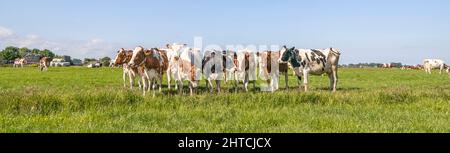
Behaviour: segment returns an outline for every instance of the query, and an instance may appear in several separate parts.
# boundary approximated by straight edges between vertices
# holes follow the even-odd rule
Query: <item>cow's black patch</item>
[[[301,76],[297,76],[298,80],[301,81],[301,79],[302,81]]]

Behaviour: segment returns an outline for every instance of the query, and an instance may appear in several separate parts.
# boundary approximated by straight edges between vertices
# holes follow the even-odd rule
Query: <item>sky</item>
[[[191,46],[194,42],[194,37],[201,37],[204,45],[281,45],[294,46],[298,48],[323,48],[332,47],[340,49],[341,53],[340,64],[367,62],[376,62],[380,63],[395,62],[401,62],[405,64],[418,64],[425,58],[439,58],[450,62],[450,1],[446,0],[337,0],[276,0],[154,0],[38,0],[0,0],[0,49],[10,45],[22,47],[49,49],[60,55],[68,55],[79,58],[90,57],[98,58],[105,56],[113,57],[119,48],[133,48],[139,45],[149,48],[154,47],[161,47],[168,43],[186,43]]]

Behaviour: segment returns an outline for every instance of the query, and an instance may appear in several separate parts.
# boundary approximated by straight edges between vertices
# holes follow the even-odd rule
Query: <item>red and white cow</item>
[[[279,74],[279,64],[280,52],[278,51],[262,51],[264,52],[259,52],[259,75],[260,79],[265,80],[267,84],[262,84],[261,87],[261,91],[268,91],[273,92],[277,90],[278,90]]]
[[[199,49],[186,47],[181,50],[180,50],[179,54],[174,57],[174,61],[171,63],[173,66],[173,70],[172,70],[174,77],[175,81],[178,83],[179,89],[178,87],[179,94],[183,94],[183,81],[188,81],[191,96],[193,94],[193,90],[197,87],[198,83],[202,76],[202,56]]]
[[[174,67],[172,63],[174,62],[174,57],[176,57],[182,49],[187,47],[187,44],[184,44],[175,43],[171,44],[167,44],[166,47],[167,48],[157,48],[160,50],[165,51],[169,62],[168,68],[166,72],[167,76],[167,80],[169,91],[171,88],[172,77],[173,79],[174,77]],[[178,85],[176,82],[174,86],[175,88],[176,91],[178,89]]]
[[[146,74],[142,76],[143,84],[143,95],[145,96],[146,91],[151,89],[152,87],[154,91],[153,93],[153,97],[155,94],[155,90],[154,90],[155,86],[151,85],[153,82],[157,82],[159,85],[159,91],[161,91],[162,83],[162,78],[165,71],[167,70],[168,66],[168,60],[167,56],[164,52],[159,50],[155,48],[148,50],[144,49],[143,47],[139,46],[140,47],[136,47],[134,51],[131,59],[129,63],[129,66],[134,67],[144,66],[144,74]]]
[[[242,82],[244,86],[244,89],[247,93],[248,89],[248,84],[251,80],[253,83],[253,89],[256,89],[257,72],[256,72],[258,64],[257,63],[257,58],[258,58],[256,53],[249,49],[241,49],[243,50],[238,50],[235,55],[234,62],[235,68],[236,66],[235,76],[236,88],[240,81],[241,82]]]
[[[121,48],[117,53],[116,57],[115,57],[113,65],[116,66],[117,66],[121,65],[123,69],[123,84],[125,88],[126,86],[126,78],[128,77],[129,79],[130,89],[133,89],[134,83],[135,78],[141,76],[144,74],[144,70],[143,66],[139,67],[131,67],[127,64],[129,63],[131,59],[133,54],[133,50],[126,50],[123,48]],[[139,89],[140,88],[142,88],[142,80],[138,80]]]
[[[40,60],[39,64],[40,71],[45,71],[43,70],[47,71],[50,64],[50,61],[53,60],[49,57],[42,57]]]
[[[19,67],[19,66],[23,68],[24,65],[27,64],[27,60],[24,58],[17,58],[14,62],[13,67]]]

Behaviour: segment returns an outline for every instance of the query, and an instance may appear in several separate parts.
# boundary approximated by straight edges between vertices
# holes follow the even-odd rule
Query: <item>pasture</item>
[[[108,68],[90,69],[82,67],[52,67],[45,73],[33,67],[20,68],[0,67],[0,132],[214,132],[378,132],[450,132],[450,79],[447,74],[440,75],[435,72],[428,76],[424,71],[392,69],[339,69],[338,91],[334,94],[328,91],[328,76],[311,76],[310,91],[306,93],[297,89],[296,78],[291,74],[289,82],[291,88],[288,92],[284,90],[284,77],[280,77],[280,89],[274,93],[262,92],[252,92],[253,86],[249,85],[250,92],[246,93],[241,89],[238,93],[230,93],[231,84],[223,84],[223,94],[211,94],[204,89],[205,84],[202,80],[198,93],[189,97],[185,86],[185,95],[181,96],[177,95],[175,90],[170,92],[163,87],[163,94],[158,94],[154,98],[150,93],[144,98],[139,90],[131,90],[123,87],[121,68]]]

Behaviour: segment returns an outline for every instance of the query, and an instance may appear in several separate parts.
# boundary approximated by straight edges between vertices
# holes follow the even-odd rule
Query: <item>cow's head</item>
[[[294,54],[295,47],[289,48],[289,50],[286,46],[282,46],[284,47],[280,50],[281,55],[280,62],[288,62],[293,58]]]
[[[144,48],[140,46],[139,46],[134,49],[133,54],[129,63],[130,66],[132,67],[136,67],[140,65],[144,62],[145,57]]]
[[[330,47],[329,50],[331,51],[329,52],[337,56],[341,55],[340,54],[340,53],[339,49]]]
[[[122,48],[118,51],[117,52],[116,56],[114,60],[114,65],[117,65],[115,66],[122,64],[123,64],[126,59],[127,55],[126,56],[126,52],[124,48]]]

